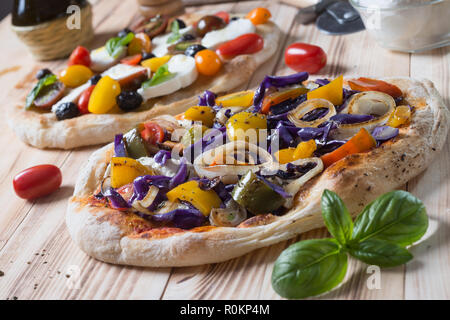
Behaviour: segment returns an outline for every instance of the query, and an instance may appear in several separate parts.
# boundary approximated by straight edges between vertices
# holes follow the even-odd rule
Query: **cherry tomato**
[[[129,56],[135,55],[141,53],[149,53],[151,50],[151,41],[148,35],[144,33],[137,33],[129,44],[127,50],[127,52]]]
[[[85,114],[89,113],[88,107],[89,103],[89,100],[93,90],[94,90],[95,86],[96,85],[92,85],[86,89],[80,96],[78,100],[77,106],[80,111],[81,114]]]
[[[68,64],[69,66],[74,65],[83,65],[87,67],[89,67],[91,63],[90,52],[88,49],[82,46],[77,46],[74,50],[70,56]]]
[[[162,143],[164,139],[164,131],[161,126],[160,126],[155,122],[150,121],[145,123],[144,124],[144,128],[141,132],[141,135],[143,139],[149,143],[154,145],[157,143]]]
[[[30,200],[50,194],[59,188],[62,181],[62,175],[60,169],[56,166],[46,164],[48,165],[40,165],[29,168],[22,171],[13,178],[13,186],[17,195],[21,198]]]
[[[199,51],[195,55],[195,59],[196,65],[198,72],[204,75],[210,76],[214,75],[219,72],[222,65],[221,61],[218,55],[214,51],[207,49]]]
[[[223,20],[228,24],[230,19],[230,17],[228,13],[229,12],[224,11],[220,11],[214,14],[214,15],[219,17]]]
[[[396,86],[387,82],[380,80],[373,79],[361,77],[357,79],[348,80],[348,83],[351,89],[361,91],[378,91],[383,92],[390,95],[395,98],[402,96],[402,91]]]
[[[62,83],[66,86],[72,88],[78,87],[86,82],[94,75],[92,71],[87,67],[83,65],[71,65],[62,71],[59,78]]]
[[[287,47],[285,54],[285,62],[287,66],[294,70],[298,72],[305,71],[311,74],[316,73],[320,70],[326,65],[327,57],[325,52],[318,46],[308,44],[304,43],[294,43]]]
[[[120,63],[130,65],[135,65],[139,64],[142,59],[142,54],[138,53],[140,54],[138,54],[124,58],[125,59],[120,60]]]
[[[264,39],[256,33],[249,33],[238,37],[223,44],[219,46],[216,52],[221,56],[226,59],[230,59],[237,55],[248,54],[252,54],[260,51],[264,46]]]
[[[252,10],[247,14],[246,18],[250,20],[254,25],[263,24],[267,22],[270,19],[271,15],[270,11],[268,9],[259,7]]]
[[[116,104],[116,97],[121,93],[121,87],[118,81],[115,80],[108,76],[103,76],[99,81],[95,87],[93,91],[89,100],[88,109],[91,113],[98,114],[104,114],[113,109]]]

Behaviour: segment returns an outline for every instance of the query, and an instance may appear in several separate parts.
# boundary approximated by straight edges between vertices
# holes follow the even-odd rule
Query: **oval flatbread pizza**
[[[323,226],[320,203],[324,189],[335,191],[347,205],[353,216],[379,195],[399,187],[424,170],[443,147],[449,127],[449,111],[430,80],[401,77],[378,80],[365,78],[308,81],[306,72],[283,77],[267,76],[256,90],[220,96],[207,91],[202,97],[204,102],[175,116],[165,116],[145,122],[126,134],[116,136],[114,142],[94,152],[80,173],[73,196],[69,201],[66,222],[71,236],[80,248],[94,258],[110,263],[140,266],[187,266],[221,262],[293,237],[309,230]],[[249,134],[239,135],[240,129],[247,133],[258,132],[256,139]]]
[[[254,25],[250,20],[239,14],[222,17],[194,14],[186,14],[174,20],[159,16],[143,21],[132,30],[125,30],[107,41],[104,46],[90,52],[84,48],[77,48],[71,56],[67,67],[57,77],[49,70],[40,70],[33,88],[28,94],[24,105],[16,106],[8,111],[8,123],[21,140],[35,147],[70,149],[82,146],[101,144],[112,140],[115,134],[126,131],[138,123],[162,114],[178,114],[196,103],[199,94],[208,89],[217,93],[226,93],[247,82],[258,67],[272,56],[276,50],[280,36],[280,29],[270,20]]]

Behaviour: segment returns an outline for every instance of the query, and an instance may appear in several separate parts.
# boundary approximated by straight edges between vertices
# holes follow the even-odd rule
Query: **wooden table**
[[[256,299],[281,299],[271,288],[270,280],[273,263],[283,249],[296,240],[328,236],[323,228],[307,233],[296,239],[261,249],[224,263],[182,268],[140,268],[111,265],[97,261],[87,256],[71,241],[65,225],[65,212],[68,198],[72,194],[76,176],[90,154],[96,147],[78,149],[73,151],[39,150],[25,145],[9,130],[2,116],[0,171],[0,203],[3,209],[0,215],[0,270],[5,274],[0,277],[0,299]],[[412,249],[416,259],[405,266],[381,271],[380,289],[369,289],[367,283],[371,275],[364,264],[351,259],[345,281],[339,288],[321,297],[329,299],[450,299],[450,293],[450,181],[450,151],[448,141],[443,151],[426,171],[408,183],[405,188],[425,202],[430,218],[430,236]],[[321,33],[313,26],[298,25],[294,20],[297,9],[272,1],[230,3],[191,8],[186,10],[201,10],[245,12],[256,6],[267,6],[283,32],[277,53],[260,68],[245,87],[254,88],[266,74],[287,74],[291,72],[284,64],[283,57],[284,48],[292,42],[299,41],[317,44],[328,53],[328,63],[319,76],[335,77],[339,75],[396,76],[426,77],[432,80],[445,98],[448,106],[450,93],[449,84],[450,47],[438,49],[422,54],[395,53],[381,48],[364,32],[343,36],[328,36]],[[3,111],[23,99],[14,94],[14,86],[36,66],[24,47],[10,30],[10,16],[0,23],[0,38],[3,44],[0,53],[0,98]],[[64,175],[62,188],[51,195],[33,202],[24,201],[15,195],[12,186],[13,176],[24,168],[49,162],[60,167]],[[94,11],[94,25],[98,35],[92,47],[100,44],[132,21],[136,7],[135,1],[103,0],[95,2]],[[57,70],[64,61],[42,64]]]

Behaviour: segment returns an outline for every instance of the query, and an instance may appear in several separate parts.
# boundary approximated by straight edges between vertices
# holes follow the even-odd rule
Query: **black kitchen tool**
[[[328,34],[335,35],[339,35],[352,33],[364,30],[364,25],[358,12],[346,1],[336,1],[326,7],[323,13],[320,14],[316,20],[316,25],[320,31]]]

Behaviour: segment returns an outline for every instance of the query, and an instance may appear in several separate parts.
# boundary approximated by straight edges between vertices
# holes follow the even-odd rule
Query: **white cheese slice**
[[[146,70],[146,68],[141,66],[134,66],[123,64],[117,64],[109,69],[102,73],[102,77],[108,75],[113,79],[119,81],[126,78],[131,76],[134,74],[142,72],[142,70]],[[91,85],[90,80],[84,84],[78,87],[71,90],[69,94],[64,97],[51,107],[54,113],[60,104],[64,103],[69,102],[76,102],[81,94]]]
[[[168,51],[168,47],[172,45],[174,43],[167,43],[168,38],[173,34],[171,33],[159,36],[152,39],[152,45],[153,49],[152,52],[155,56],[160,57],[167,55]],[[182,35],[192,30],[192,26],[186,26],[188,27],[179,30],[179,33]]]
[[[168,67],[168,72],[176,74],[173,78],[169,80],[151,87],[143,88],[138,89],[138,93],[143,97],[145,101],[151,98],[162,96],[172,93],[191,84],[197,79],[198,75],[194,58],[180,54],[172,57],[167,63]]]
[[[242,35],[249,33],[255,33],[256,29],[252,22],[247,19],[239,19],[230,22],[225,28],[218,30],[211,31],[205,34],[201,42],[202,45],[208,48],[213,48],[217,46],[222,43],[232,40]]]
[[[116,64],[125,56],[127,51],[127,47],[121,47],[120,51],[117,58],[111,57],[105,47],[101,47],[94,50],[90,53],[91,63],[90,67],[93,71],[98,72],[102,72],[112,66]]]

